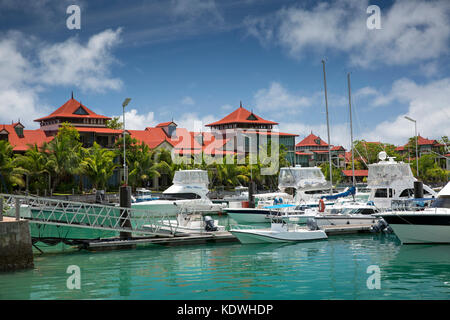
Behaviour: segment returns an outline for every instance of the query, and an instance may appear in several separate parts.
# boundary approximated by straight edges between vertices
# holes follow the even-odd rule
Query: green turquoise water
[[[448,299],[450,295],[450,245],[418,245],[402,246],[394,235],[365,234],[359,235],[333,236],[323,241],[281,245],[242,245],[238,243],[198,245],[173,247],[145,246],[132,250],[101,252],[81,251],[35,255],[35,268],[31,270],[0,274],[0,299],[297,299]],[[81,274],[81,288],[70,290],[66,284],[71,274],[65,273],[70,265],[79,266]],[[368,276],[367,269],[371,264],[380,268],[380,289],[368,289],[367,284]]]

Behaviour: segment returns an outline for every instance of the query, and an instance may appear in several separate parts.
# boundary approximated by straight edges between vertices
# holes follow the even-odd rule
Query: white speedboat
[[[304,211],[306,215],[315,215],[314,219],[319,227],[327,225],[374,225],[380,218],[374,215],[380,212],[377,207],[371,203],[348,202],[343,204],[338,207],[332,207],[321,213],[314,209]]]
[[[230,231],[242,244],[259,243],[271,243],[294,242],[327,239],[326,233],[322,230],[310,230],[306,228],[302,228],[296,224],[289,224],[284,221],[276,222],[272,221],[270,228],[256,229],[231,229]]]
[[[160,198],[155,196],[154,196],[150,190],[143,188],[137,188],[136,191],[136,195],[134,196],[132,196],[132,202],[135,203],[147,201],[157,200]]]
[[[220,226],[218,220],[214,220],[210,217],[199,214],[179,213],[175,220],[162,220],[158,232],[163,233],[171,234],[176,236],[180,235],[199,234],[205,234],[217,232],[225,231],[225,226]],[[152,229],[155,227],[150,225],[148,226],[144,225],[143,227]]]
[[[200,211],[206,214],[213,214],[221,212],[225,205],[221,203],[215,204],[207,197],[209,181],[207,171],[203,170],[180,170],[175,172],[173,181],[173,185],[164,191],[159,199],[134,203],[132,204],[132,208],[145,210],[146,212],[155,213],[162,213],[175,216],[181,209],[186,209],[199,212]]]
[[[450,243],[450,181],[438,194],[437,198],[433,202],[431,206],[422,210],[390,211],[385,213],[379,214],[388,224],[403,244],[434,243]]]

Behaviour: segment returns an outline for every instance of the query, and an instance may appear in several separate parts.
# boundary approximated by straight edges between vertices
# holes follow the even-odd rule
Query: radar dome
[[[387,153],[385,151],[381,151],[380,153],[379,151],[378,158],[382,161],[386,160],[387,156]]]

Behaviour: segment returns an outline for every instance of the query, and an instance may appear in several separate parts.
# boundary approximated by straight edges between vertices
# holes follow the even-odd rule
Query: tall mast
[[[354,159],[353,140],[352,118],[351,96],[351,90],[350,77],[350,73],[347,74],[348,82],[348,89],[349,103],[350,123],[351,142],[351,146],[352,166],[352,183],[354,187],[355,185],[355,178]]]
[[[324,81],[325,102],[326,106],[326,114],[327,126],[328,144],[329,162],[330,182],[331,185],[330,190],[331,195],[333,193],[333,189],[332,170],[331,147],[329,146],[331,145],[330,136],[329,122],[328,109],[327,91],[326,78],[325,64],[325,60],[322,60],[323,67]]]

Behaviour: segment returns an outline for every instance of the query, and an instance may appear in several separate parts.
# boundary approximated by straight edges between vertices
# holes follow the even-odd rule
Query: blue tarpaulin
[[[296,206],[292,204],[279,204],[277,205],[270,206],[266,206],[263,208],[272,209],[276,209],[280,208],[291,207]]]
[[[354,195],[356,191],[356,188],[352,186],[346,191],[342,193],[331,195],[326,196],[322,196],[321,199],[331,200],[336,199],[341,197],[345,197],[350,195]]]

